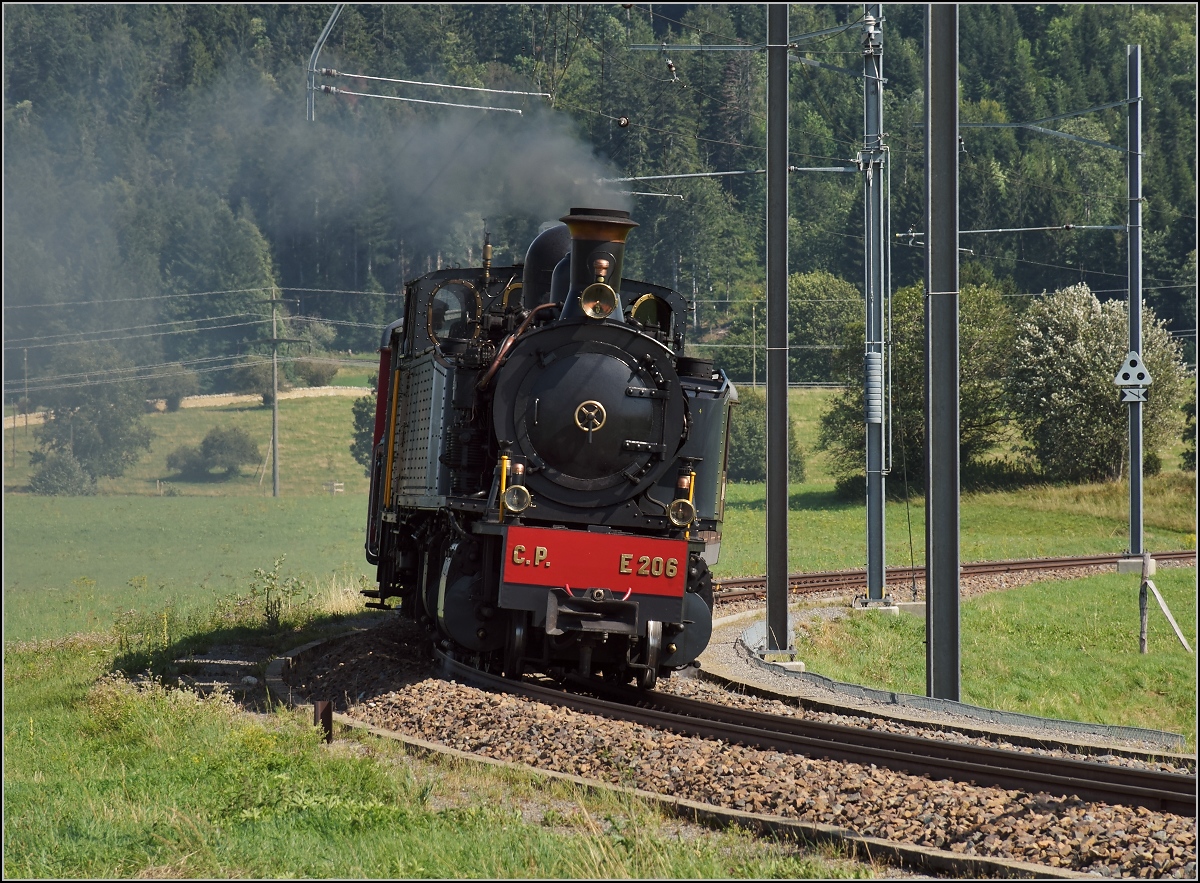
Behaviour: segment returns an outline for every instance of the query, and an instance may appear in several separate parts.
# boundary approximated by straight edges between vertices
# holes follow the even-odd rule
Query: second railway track
[[[961,575],[965,577],[1024,572],[1114,566],[1127,555],[1105,555],[1023,559],[989,562],[966,563],[961,565]],[[860,588],[866,586],[866,570],[853,570],[788,574],[789,592],[795,594],[813,594],[841,589]],[[714,595],[718,602],[741,600],[763,595],[766,587],[766,576],[753,576],[736,578],[714,579]],[[913,581],[925,581],[924,567],[893,567],[886,570],[886,580],[889,587],[909,584]],[[1160,562],[1185,562],[1197,558],[1194,550],[1155,553],[1154,558]]]

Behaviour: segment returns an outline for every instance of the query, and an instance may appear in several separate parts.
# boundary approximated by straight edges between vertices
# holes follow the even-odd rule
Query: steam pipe
[[[484,376],[477,385],[477,389],[481,391],[485,389],[507,355],[515,341],[526,329],[531,322],[535,314],[542,310],[559,306],[559,304],[552,302],[540,305],[531,310],[517,330],[503,341],[496,355]]]

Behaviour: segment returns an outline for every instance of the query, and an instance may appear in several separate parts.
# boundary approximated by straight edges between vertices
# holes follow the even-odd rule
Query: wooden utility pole
[[[268,301],[272,306],[272,337],[270,341],[272,345],[272,421],[271,454],[273,481],[273,497],[280,497],[279,464],[279,431],[278,427],[279,407],[278,361],[277,357],[279,344],[301,342],[300,338],[279,338],[277,331],[277,305],[284,302],[277,296],[278,292],[273,290],[273,298]]]

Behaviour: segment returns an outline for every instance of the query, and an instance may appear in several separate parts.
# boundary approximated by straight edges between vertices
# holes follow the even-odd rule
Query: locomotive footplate
[[[547,634],[560,634],[565,630],[644,635],[647,621],[682,622],[688,557],[688,541],[618,533],[509,526],[506,530],[499,600],[500,608],[531,611],[536,625],[543,625]]]

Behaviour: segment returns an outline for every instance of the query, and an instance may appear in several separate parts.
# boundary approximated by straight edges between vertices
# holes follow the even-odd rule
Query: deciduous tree
[[[1127,405],[1123,404],[1113,381],[1128,352],[1128,324],[1126,307],[1115,300],[1101,304],[1087,286],[1081,283],[1058,291],[1031,304],[1018,324],[1010,389],[1013,411],[1046,476],[1056,479],[1090,481],[1120,478],[1127,458]],[[1187,375],[1178,344],[1148,307],[1143,311],[1143,342],[1141,356],[1153,380],[1143,412],[1143,437],[1145,454],[1155,454],[1178,437],[1183,421],[1182,407]]]
[[[112,346],[105,344],[83,344],[65,353],[54,367],[54,377],[60,381],[56,388],[42,390],[38,396],[49,408],[49,418],[37,431],[36,437],[41,451],[34,454],[35,465],[40,465],[50,454],[70,454],[89,475],[95,478],[120,476],[149,449],[153,432],[140,421],[146,409],[146,384]]]

